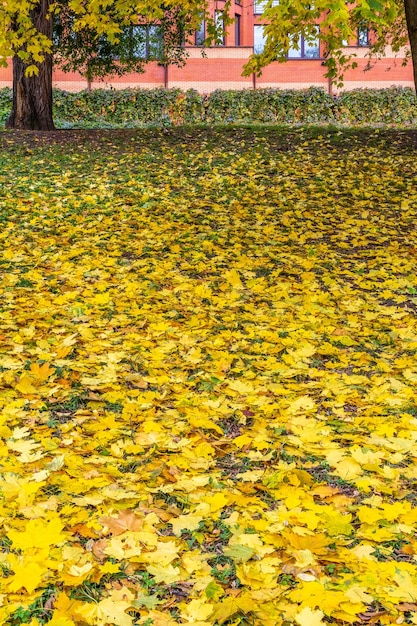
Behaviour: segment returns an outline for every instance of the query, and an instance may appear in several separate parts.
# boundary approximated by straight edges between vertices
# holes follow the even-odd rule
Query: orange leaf
[[[127,531],[138,531],[142,530],[143,526],[143,520],[135,515],[132,511],[120,511],[118,518],[106,517],[102,517],[100,520],[101,523],[109,528],[111,534],[116,536],[121,534]]]

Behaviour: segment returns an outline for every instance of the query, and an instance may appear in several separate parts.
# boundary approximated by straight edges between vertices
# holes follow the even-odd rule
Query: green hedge
[[[0,126],[4,125],[9,115],[12,104],[12,93],[11,89],[7,88],[2,88],[0,91]]]
[[[128,89],[122,90],[102,89],[72,93],[54,89],[54,115],[58,127],[96,127],[101,128],[142,126],[151,125],[166,126],[182,124],[245,123],[271,123],[292,124],[296,123],[389,124],[411,125],[417,123],[417,100],[414,92],[411,88],[394,87],[379,90],[361,89],[343,92],[335,99],[322,89],[313,87],[302,91],[273,89],[241,90],[217,90],[208,95],[202,95],[194,90],[182,91],[178,89]],[[0,89],[0,123],[5,123],[11,104],[11,89]]]
[[[358,89],[342,93],[339,98],[337,104],[337,121],[347,124],[357,123],[390,124],[411,125],[417,123],[417,100],[415,92],[411,88],[395,87],[377,90],[373,89]]]

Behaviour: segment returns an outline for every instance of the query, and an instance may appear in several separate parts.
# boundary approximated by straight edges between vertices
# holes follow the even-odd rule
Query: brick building
[[[268,87],[297,89],[316,86],[332,92],[332,88],[325,76],[326,69],[323,65],[322,47],[318,41],[311,43],[300,40],[299,50],[290,50],[287,63],[275,62],[264,69],[261,77],[252,76],[242,77],[242,69],[251,54],[262,50],[264,40],[261,16],[263,8],[261,0],[233,0],[231,10],[235,20],[228,28],[222,43],[205,50],[204,57],[199,46],[205,37],[205,23],[195,35],[192,45],[186,46],[188,56],[184,67],[159,65],[157,61],[149,61],[143,74],[127,74],[121,77],[112,77],[107,81],[93,82],[92,87],[112,86],[116,88],[135,87],[149,88],[160,87],[179,87],[183,89],[193,88],[205,94],[216,89],[245,89]],[[393,85],[414,87],[411,63],[403,67],[401,57],[396,57],[388,50],[385,58],[370,62],[366,57],[368,42],[368,31],[360,28],[355,41],[349,42],[349,46],[355,54],[358,67],[345,73],[344,90],[360,87],[384,88]],[[54,72],[54,86],[70,91],[77,91],[87,88],[87,80],[77,73],[64,73],[57,68]],[[152,54],[156,32],[152,32],[140,46],[141,52],[145,57]],[[11,86],[12,82],[11,68],[0,68],[0,87]],[[213,12],[220,20],[223,0],[213,0]]]

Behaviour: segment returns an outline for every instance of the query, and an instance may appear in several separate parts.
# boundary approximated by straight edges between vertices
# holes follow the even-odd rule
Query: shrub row
[[[127,89],[123,90],[103,89],[73,93],[58,90],[54,90],[54,114],[58,127],[120,127],[156,125],[231,123],[271,123],[292,124],[296,123],[387,124],[409,125],[417,123],[417,97],[411,88],[394,87],[379,90],[363,89],[343,92],[335,99],[320,88],[313,87],[303,91],[271,89],[243,90],[218,90],[204,96],[194,90],[182,91],[178,89]],[[11,105],[11,89],[0,89],[0,123],[4,123]]]
[[[12,104],[12,93],[11,89],[7,88],[2,88],[0,91],[0,125],[3,125],[5,123],[10,111]]]

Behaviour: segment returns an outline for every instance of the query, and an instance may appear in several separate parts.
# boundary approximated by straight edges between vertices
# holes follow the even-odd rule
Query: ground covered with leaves
[[[2,624],[98,625],[305,626],[360,624],[417,624],[417,394],[416,159],[415,136],[409,133],[324,129],[228,129],[54,134],[52,144],[43,134],[2,132],[0,160],[0,387],[0,620]]]

